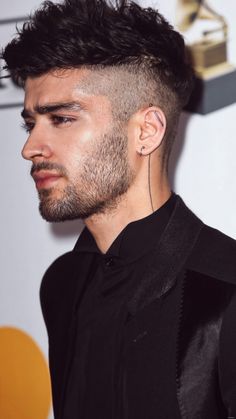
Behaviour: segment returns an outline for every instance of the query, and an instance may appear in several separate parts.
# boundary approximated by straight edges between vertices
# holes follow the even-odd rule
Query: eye
[[[29,121],[26,121],[22,123],[21,126],[27,133],[30,133],[33,129],[35,124],[34,123]]]
[[[71,117],[64,116],[52,115],[51,118],[53,125],[57,126],[66,125],[71,125],[72,122],[76,120],[75,119]]]

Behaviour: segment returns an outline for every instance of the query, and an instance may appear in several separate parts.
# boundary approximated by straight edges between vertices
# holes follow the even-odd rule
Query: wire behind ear
[[[154,212],[154,208],[153,204],[151,188],[151,172],[150,174],[151,170],[151,154],[149,154],[148,159],[148,185],[150,201],[152,210],[152,212]]]
[[[157,111],[154,110],[154,113],[156,117],[162,126],[163,127],[164,126],[163,122],[160,117]],[[152,107],[154,105],[150,103],[149,106],[150,107]]]

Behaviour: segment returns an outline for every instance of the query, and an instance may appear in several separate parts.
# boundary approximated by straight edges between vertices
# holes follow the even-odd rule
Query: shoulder
[[[205,348],[205,361],[215,350],[217,355],[217,360],[220,391],[223,402],[234,415],[236,411],[236,357],[234,349],[236,345],[236,241],[217,230],[205,225],[203,225],[196,242],[186,264],[187,270],[184,289],[184,297],[182,303],[182,331],[184,343],[188,338],[194,341],[193,336],[194,330],[201,335],[202,341],[199,347],[203,348],[203,336],[207,337]]]
[[[51,294],[55,292],[55,286],[59,293],[64,287],[69,285],[68,282],[70,283],[71,274],[73,273],[77,263],[78,263],[78,255],[75,251],[71,251],[61,256],[54,261],[49,267],[45,273],[42,280],[40,292],[41,297],[45,298]],[[65,278],[67,278],[67,285],[65,282]]]
[[[59,309],[64,311],[65,297],[67,302],[68,301],[72,300],[75,290],[76,286],[75,275],[76,269],[78,262],[78,255],[75,251],[71,251],[61,256],[54,261],[49,267],[45,273],[42,279],[40,290],[40,298],[42,310],[45,319],[52,315],[54,311]]]
[[[54,316],[59,311],[65,316],[69,310],[70,311],[76,297],[80,292],[83,287],[83,284],[86,277],[85,273],[91,263],[92,255],[88,253],[81,253],[74,250],[61,256],[52,263],[44,274],[41,284],[40,295],[41,306],[45,320],[50,316]]]
[[[221,232],[204,224],[187,262],[187,268],[207,276],[230,283],[236,284],[236,240],[232,239]]]

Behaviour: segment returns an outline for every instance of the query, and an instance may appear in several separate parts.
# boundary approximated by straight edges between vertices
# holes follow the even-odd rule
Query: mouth
[[[47,171],[38,171],[40,172],[36,172],[32,173],[32,176],[35,182],[36,187],[38,190],[43,189],[51,188],[61,177],[62,176],[58,174],[53,172]]]

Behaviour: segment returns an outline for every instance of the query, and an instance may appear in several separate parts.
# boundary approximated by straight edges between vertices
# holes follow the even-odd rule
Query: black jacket
[[[146,414],[145,418],[172,419],[176,418],[189,419],[217,419],[236,418],[236,247],[236,241],[203,224],[185,205],[182,200],[178,197],[174,211],[160,241],[149,255],[148,269],[138,287],[129,302],[127,307],[130,317],[135,317],[140,311],[149,306],[157,299],[168,297],[175,288],[173,310],[176,310],[176,323],[172,331],[175,359],[170,368],[171,374],[175,375],[175,389],[178,402],[178,411],[163,418],[161,411],[161,400],[159,406],[153,389],[153,402]],[[55,419],[62,419],[64,397],[75,334],[75,323],[74,306],[85,285],[78,278],[78,255],[73,251],[64,255],[52,264],[43,278],[41,289],[41,303],[49,338],[49,357],[53,396]],[[114,414],[114,419],[138,419],[138,412],[135,416],[129,415],[128,402],[124,393],[122,409]],[[137,412],[143,411],[137,399]],[[154,356],[150,362],[155,363],[155,350]]]

